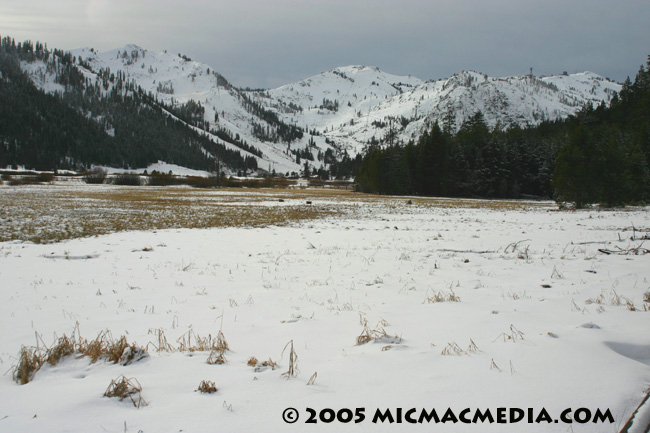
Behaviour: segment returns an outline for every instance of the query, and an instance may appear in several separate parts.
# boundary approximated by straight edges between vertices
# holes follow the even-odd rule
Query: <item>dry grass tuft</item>
[[[275,367],[279,367],[277,366],[279,365],[270,358],[268,360],[264,361],[260,364],[263,367],[270,367],[273,369],[275,369]]]
[[[47,350],[47,357],[46,362],[53,366],[54,366],[63,358],[70,355],[74,354],[78,349],[78,343],[73,339],[64,334],[62,337],[60,337],[56,344]]]
[[[260,363],[259,362],[258,363],[256,358],[252,357],[249,361],[248,365],[252,365],[251,364],[251,359],[255,359],[256,363],[257,364],[251,366],[255,366],[255,372],[260,372],[268,369],[275,370],[275,369],[279,365],[270,358],[267,360]]]
[[[140,360],[148,356],[147,349],[139,346],[135,343],[129,344],[125,336],[121,336],[118,340],[113,339],[110,331],[101,331],[95,339],[89,342],[85,341],[79,343],[79,353],[90,358],[91,362],[94,363],[101,359],[103,359],[116,364],[127,365]]]
[[[17,364],[14,368],[14,380],[22,385],[28,383],[42,366],[46,362],[53,366],[57,365],[64,357],[75,355],[88,357],[93,364],[102,358],[115,364],[128,365],[133,362],[138,361],[148,356],[146,349],[138,346],[134,343],[130,345],[124,336],[115,341],[109,331],[101,331],[94,340],[88,341],[80,337],[77,323],[71,337],[64,335],[58,339],[52,347],[44,349],[38,347],[22,347]]]
[[[251,367],[253,367],[257,366],[258,362],[258,360],[256,357],[252,356],[247,360],[247,365]]]
[[[81,353],[89,357],[92,363],[97,362],[106,352],[106,348],[108,335],[108,331],[101,331],[95,339],[89,342],[84,342],[81,348]]]
[[[307,383],[307,385],[314,385],[317,377],[318,376],[317,372],[313,372],[315,373],[312,375]]]
[[[620,306],[624,306],[630,311],[638,311],[632,300],[624,296],[620,295],[613,289],[607,294],[604,290],[598,297],[587,299],[584,304],[596,304],[603,305]],[[645,297],[643,302],[648,302]],[[650,292],[645,295],[650,296]]]
[[[222,331],[220,330],[217,335],[216,342],[213,348],[224,352],[230,350],[229,346]]]
[[[361,323],[363,327],[361,334],[357,337],[356,341],[357,341],[356,345],[361,345],[375,341],[388,341],[395,344],[399,344],[402,340],[398,335],[392,336],[387,333],[384,327],[390,325],[383,319],[380,320],[374,329],[370,329],[366,318],[361,317]]]
[[[210,381],[202,380],[197,390],[198,391],[202,393],[206,393],[211,394],[211,393],[215,393],[219,390],[216,387],[214,382]]]
[[[122,375],[116,379],[112,380],[104,394],[105,397],[113,398],[117,397],[121,401],[127,398],[131,401],[136,408],[139,408],[143,406],[147,406],[147,402],[141,396],[142,387],[138,381],[134,378],[128,379]]]
[[[189,331],[181,336],[176,342],[180,344],[178,350],[182,352],[206,351],[211,350],[215,347],[216,343],[213,340],[211,334],[206,337],[201,337],[195,334],[193,330],[189,330]]]
[[[146,344],[148,349],[149,344],[153,345],[157,352],[173,352],[174,348],[170,345],[164,333],[164,331],[161,327],[161,329],[150,329],[147,333],[155,335],[157,340],[157,344],[153,342]]]
[[[118,364],[124,352],[129,345],[127,340],[125,336],[121,336],[120,340],[108,340],[106,347],[106,356],[109,361]]]
[[[221,351],[215,348],[211,352],[207,360],[207,363],[211,365],[219,365],[223,364],[227,362],[224,351]]]
[[[39,349],[34,347],[28,347],[22,346],[20,353],[18,363],[14,368],[13,377],[16,382],[22,385],[26,384],[31,381],[36,372],[39,370],[44,363],[47,357],[46,353]]]
[[[210,355],[207,361],[207,363],[212,365],[217,364],[224,364],[227,360],[225,356],[225,352],[229,351],[229,347],[224,335],[220,329],[216,338],[213,342],[211,336],[209,337],[211,351]]]
[[[428,296],[422,303],[429,303],[452,302],[460,302],[461,300],[459,296],[457,296],[450,288],[450,293],[445,293],[441,291],[436,293],[435,291],[432,296]]]

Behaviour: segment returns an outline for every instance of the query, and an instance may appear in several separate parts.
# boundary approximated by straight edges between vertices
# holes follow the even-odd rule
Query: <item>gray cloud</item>
[[[590,70],[620,81],[629,75],[633,77],[650,52],[650,3],[646,0],[549,0],[542,2],[523,0],[392,0],[219,0],[213,1],[195,0],[177,1],[127,0],[4,0],[0,6],[0,31],[16,38],[46,41],[50,47],[68,49],[89,46],[102,50],[135,43],[149,49],[184,53],[211,66],[237,85],[256,87],[276,87],[341,65],[362,64],[377,66],[389,73],[416,76],[423,79],[443,78],[464,69],[471,69],[497,76],[525,74],[531,66],[538,75]]]

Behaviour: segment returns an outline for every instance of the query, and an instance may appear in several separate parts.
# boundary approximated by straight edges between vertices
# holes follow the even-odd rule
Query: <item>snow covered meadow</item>
[[[184,187],[159,188],[69,185],[0,187],[0,282],[0,430],[4,432],[318,432],[322,431],[561,432],[618,432],[646,394],[650,381],[650,254],[644,254],[650,227],[648,207],[613,210],[558,211],[554,203],[427,199],[366,196],[345,191],[301,190],[194,190]],[[497,411],[499,407],[530,409],[534,419],[547,410],[551,421],[501,423],[425,422],[415,424],[373,420],[376,411],[416,409],[414,418],[435,408],[441,419],[449,407],[457,416],[466,408]],[[25,385],[15,382],[21,347],[45,355],[65,334],[77,349],[52,365],[45,361]],[[132,347],[148,349],[127,364],[80,355],[84,340],[109,345],[124,336]],[[615,422],[555,423],[567,409],[609,410]],[[141,389],[122,400],[103,396],[112,382],[124,376]],[[282,420],[286,408],[297,408],[299,420],[291,425]],[[217,392],[197,392],[202,381],[213,382]],[[218,337],[225,338],[228,348],[212,349]],[[309,423],[309,408],[315,410],[317,424]],[[348,418],[344,409],[359,413],[366,416]],[[331,423],[331,413],[342,415]]]

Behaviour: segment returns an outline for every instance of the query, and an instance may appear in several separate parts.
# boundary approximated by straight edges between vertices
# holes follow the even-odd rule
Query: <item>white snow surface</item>
[[[427,431],[456,432],[617,432],[638,405],[650,381],[650,312],[643,311],[645,293],[650,289],[650,255],[605,255],[597,249],[623,249],[643,243],[638,238],[650,225],[650,209],[558,212],[551,203],[524,210],[406,205],[404,199],[387,199],[381,202],[358,202],[355,213],[281,227],[127,232],[44,245],[14,242],[0,243],[0,366],[5,374],[0,377],[0,430],[4,432],[208,432],[306,432],[339,431],[362,432]],[[163,330],[171,345],[191,331],[203,337],[222,330],[230,347],[224,365],[207,365],[208,352],[160,352],[149,344],[149,357],[127,366],[70,357],[55,366],[44,366],[29,384],[17,385],[10,372],[23,345],[50,344],[66,332],[69,336],[77,323],[82,336],[91,340],[104,329],[144,346],[157,340],[151,330]],[[495,410],[499,407],[547,410],[555,420],[565,408],[610,409],[616,423],[410,424],[371,423],[375,409],[436,409],[441,416],[450,407],[457,413],[466,408]],[[306,424],[307,408],[366,408],[366,421],[359,423]],[[148,406],[137,409],[129,402],[101,396],[112,380],[121,375],[138,380]],[[371,329],[384,328],[387,338],[357,346],[365,319]],[[257,372],[246,363],[250,356],[276,361],[280,367]],[[287,379],[281,375],[289,368],[289,341],[298,355],[298,376]],[[300,420],[291,426],[282,422],[282,412],[290,406],[299,409]],[[214,381],[219,391],[212,395],[195,392],[202,379]],[[461,302],[427,302],[436,294],[448,295],[453,292]],[[462,353],[442,354],[454,342]],[[625,299],[633,303],[637,311],[627,309]],[[316,371],[315,384],[306,384]]]
[[[209,177],[211,173],[205,171],[189,169],[175,164],[170,164],[163,161],[158,161],[157,163],[151,164],[145,168],[127,169],[99,166],[98,167],[105,169],[109,174],[122,173],[128,173],[132,172],[141,174],[145,171],[150,174],[154,171],[165,174],[170,172],[175,175],[186,176]]]

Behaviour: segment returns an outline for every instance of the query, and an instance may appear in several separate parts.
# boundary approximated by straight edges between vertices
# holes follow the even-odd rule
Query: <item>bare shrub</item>
[[[85,174],[84,179],[85,183],[90,184],[103,184],[105,181],[108,175],[107,171],[99,167],[95,167]]]
[[[142,186],[142,180],[137,173],[129,172],[124,173],[118,174],[113,177],[111,181],[113,185],[128,186]]]
[[[184,179],[178,177],[172,174],[160,173],[154,170],[149,177],[147,182],[149,186],[160,186],[179,185],[185,183]]]

